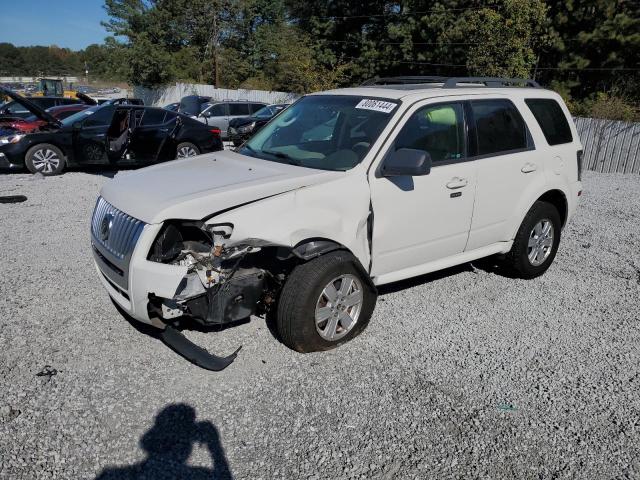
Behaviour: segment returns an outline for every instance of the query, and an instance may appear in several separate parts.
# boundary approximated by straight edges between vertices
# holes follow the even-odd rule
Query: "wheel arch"
[[[523,220],[533,205],[538,201],[543,201],[552,204],[558,211],[561,217],[562,228],[566,224],[568,217],[568,208],[567,194],[559,188],[547,188],[539,191],[527,196],[527,200],[524,199],[517,210],[518,213],[514,215],[509,223],[508,231],[510,240],[514,239],[517,232]]]
[[[565,226],[568,216],[568,202],[565,193],[558,189],[554,189],[546,192],[539,197],[538,197],[536,201],[543,201],[551,204],[557,209],[559,214],[560,214],[562,226],[563,228]]]
[[[37,147],[44,145],[50,145],[55,147],[62,152],[64,164],[66,168],[73,165],[73,156],[70,156],[66,148],[59,143],[55,141],[40,141],[36,140],[31,143],[24,151],[23,161],[26,168],[27,162],[27,158],[30,152]]]

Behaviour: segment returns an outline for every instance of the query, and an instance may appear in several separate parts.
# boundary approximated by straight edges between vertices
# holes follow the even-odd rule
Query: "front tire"
[[[562,224],[558,210],[551,203],[536,201],[525,217],[516,235],[512,248],[505,258],[505,266],[520,278],[529,279],[537,277],[545,273],[553,261],[557,252],[560,240]]]
[[[289,276],[281,292],[277,310],[277,330],[282,342],[290,348],[303,353],[332,349],[354,338],[362,332],[369,322],[375,306],[377,295],[356,265],[357,260],[349,253],[344,251],[334,251],[296,267]]]
[[[50,176],[60,174],[64,169],[66,165],[66,159],[62,151],[56,146],[49,144],[40,144],[30,148],[25,155],[25,164],[28,170],[32,173],[41,173],[46,176]]]
[[[188,142],[183,142],[178,144],[176,148],[176,159],[190,158],[195,156],[200,155],[200,150],[195,144]]]

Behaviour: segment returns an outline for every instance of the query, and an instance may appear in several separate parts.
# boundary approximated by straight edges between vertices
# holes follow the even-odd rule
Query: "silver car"
[[[221,137],[228,140],[228,129],[230,120],[236,118],[249,116],[264,107],[266,103],[243,101],[224,101],[203,104],[201,113],[196,118],[197,120],[208,125],[218,127],[221,131]]]

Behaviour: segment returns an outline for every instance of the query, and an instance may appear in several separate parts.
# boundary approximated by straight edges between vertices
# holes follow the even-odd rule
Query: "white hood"
[[[159,223],[168,219],[200,220],[222,210],[303,187],[330,181],[344,176],[344,172],[323,171],[262,160],[227,151],[222,151],[188,159],[172,161],[120,175],[102,187],[101,196],[118,209],[146,223]]]

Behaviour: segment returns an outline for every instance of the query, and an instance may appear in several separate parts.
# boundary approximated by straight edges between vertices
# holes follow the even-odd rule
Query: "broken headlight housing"
[[[203,257],[220,256],[225,242],[231,235],[233,231],[233,225],[229,223],[208,225],[202,222],[167,222],[156,238],[149,253],[149,260],[161,263],[185,265],[196,263]]]

